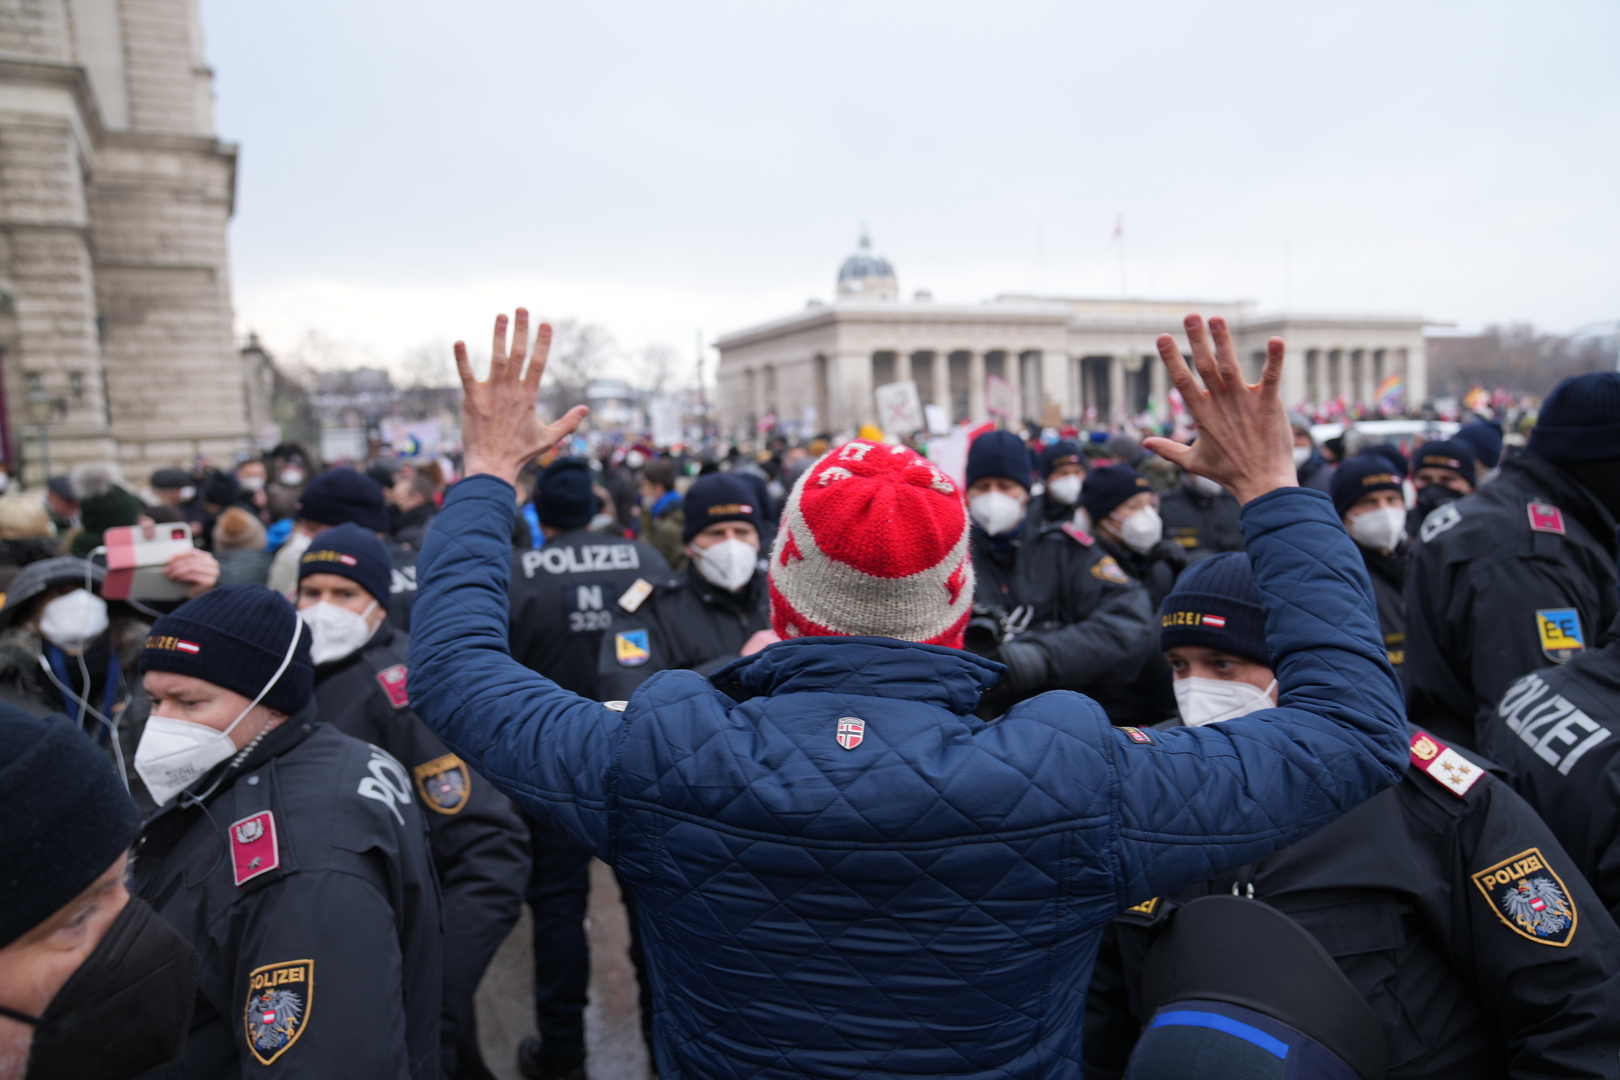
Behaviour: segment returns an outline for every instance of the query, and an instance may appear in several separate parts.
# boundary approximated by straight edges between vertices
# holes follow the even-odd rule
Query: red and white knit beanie
[[[858,439],[829,452],[806,472],[788,498],[771,558],[769,575],[774,629],[783,640],[804,636],[880,636],[959,648],[972,609],[974,578],[969,547],[969,521],[959,489],[938,468],[908,448]]]

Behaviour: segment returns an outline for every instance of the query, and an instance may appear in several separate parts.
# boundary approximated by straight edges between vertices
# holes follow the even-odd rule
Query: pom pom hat
[[[974,581],[969,545],[969,520],[959,489],[936,466],[907,448],[858,439],[831,451],[806,472],[787,499],[769,570],[773,628],[783,640],[804,636],[879,636],[959,648],[972,609]]]

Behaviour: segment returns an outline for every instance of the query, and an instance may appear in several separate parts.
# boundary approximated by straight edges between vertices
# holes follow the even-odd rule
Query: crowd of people
[[[1326,447],[1276,400],[1277,341],[1258,387],[1242,381],[1223,323],[1188,319],[1192,365],[1164,338],[1159,349],[1196,425],[1179,438],[987,429],[954,477],[899,440],[819,437],[702,457],[620,439],[580,454],[580,409],[544,426],[533,410],[548,338],[519,313],[482,382],[463,364],[465,453],[458,461],[371,459],[325,469],[291,443],[228,468],[167,468],[127,487],[110,466],[88,466],[0,502],[0,1077],[221,1076],[485,1077],[473,992],[526,905],[532,915],[535,1025],[515,1064],[530,1080],[584,1080],[590,860],[611,865],[628,909],[643,1034],[661,1076],[1616,1077],[1620,1064],[1620,606],[1620,373],[1590,373],[1559,384],[1526,437],[1479,416],[1452,434],[1395,445],[1351,429]],[[105,598],[108,528],[186,521],[196,544],[163,567],[187,598],[146,602]]]

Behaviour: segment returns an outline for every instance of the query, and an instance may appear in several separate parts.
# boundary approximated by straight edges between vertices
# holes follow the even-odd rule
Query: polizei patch
[[[1576,929],[1578,914],[1573,900],[1561,879],[1547,864],[1539,848],[1531,848],[1472,875],[1472,879],[1499,918],[1511,929],[1525,938],[1539,943],[1561,947],[1568,945]]]
[[[269,1066],[295,1043],[309,1022],[313,987],[313,960],[305,959],[268,965],[255,969],[250,975],[244,1022],[247,1045],[254,1057],[263,1065]]]

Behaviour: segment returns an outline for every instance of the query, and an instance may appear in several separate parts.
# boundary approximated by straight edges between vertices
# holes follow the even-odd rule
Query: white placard
[[[903,437],[923,429],[925,425],[923,409],[916,383],[912,380],[904,380],[876,387],[874,392],[879,416],[879,427],[887,433],[892,433]]]

